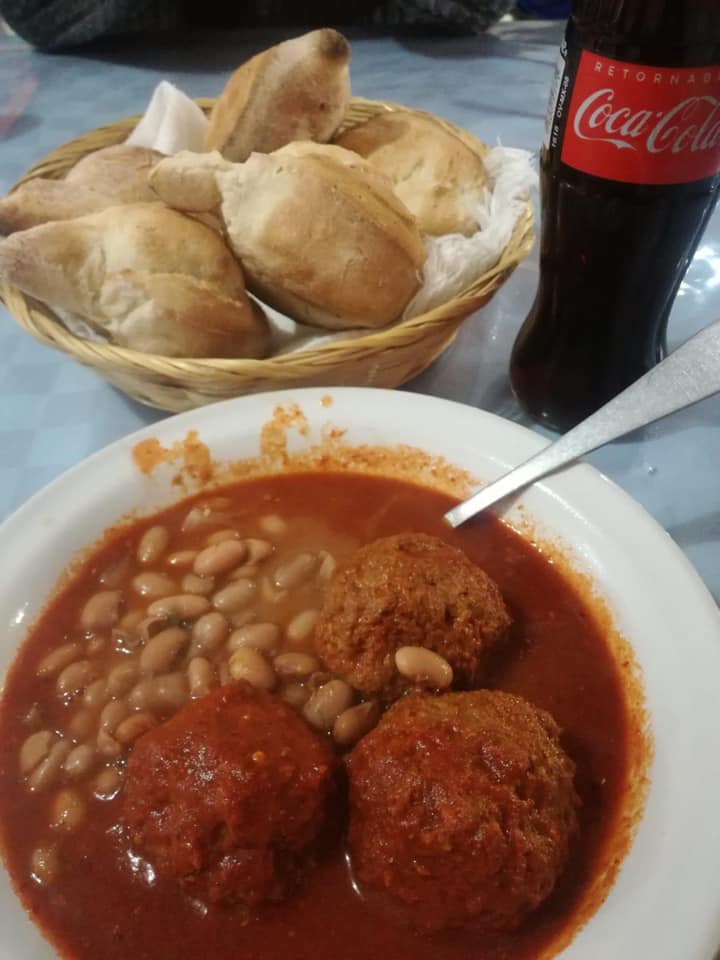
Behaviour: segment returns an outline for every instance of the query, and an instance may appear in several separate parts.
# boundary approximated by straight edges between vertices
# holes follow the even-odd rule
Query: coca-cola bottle
[[[562,47],[549,107],[541,163],[541,229],[540,280],[535,302],[514,344],[510,379],[519,402],[535,418],[560,431],[573,426],[651,368],[663,355],[668,316],[680,284],[717,200],[720,175],[720,0],[575,0]]]

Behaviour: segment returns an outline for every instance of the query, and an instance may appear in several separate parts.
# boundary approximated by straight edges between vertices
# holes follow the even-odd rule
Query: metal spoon
[[[702,330],[650,371],[601,408],[540,452],[485,487],[446,513],[443,517],[452,527],[456,527],[507,496],[527,486],[536,480],[556,471],[595,449],[630,432],[720,392],[720,320]]]

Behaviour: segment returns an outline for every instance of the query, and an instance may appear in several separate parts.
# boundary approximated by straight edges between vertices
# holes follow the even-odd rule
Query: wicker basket
[[[7,285],[0,286],[0,295],[20,326],[40,342],[63,351],[141,403],[169,411],[180,411],[234,396],[288,387],[345,385],[398,386],[420,373],[452,342],[464,318],[486,304],[530,250],[533,240],[533,210],[529,204],[499,262],[457,297],[428,312],[379,331],[301,351],[260,360],[244,359],[186,359],[168,358],[83,339],[69,332],[49,308]],[[17,185],[35,177],[61,178],[78,160],[92,151],[124,141],[140,118],[131,117],[116,123],[100,127],[58,148],[33,167]],[[381,111],[399,109],[396,105],[353,98],[342,130],[358,124]],[[478,153],[484,154],[488,148],[466,132],[448,123],[444,124]],[[207,114],[215,101],[201,98],[197,102]]]

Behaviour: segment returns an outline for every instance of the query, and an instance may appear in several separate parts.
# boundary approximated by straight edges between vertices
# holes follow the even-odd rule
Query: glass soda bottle
[[[511,358],[511,383],[519,402],[535,419],[559,430],[569,429],[650,369],[663,356],[668,318],[676,293],[716,203],[720,180],[720,0],[575,0],[563,43],[549,105],[541,161],[541,233],[539,289],[530,312],[516,339]]]

